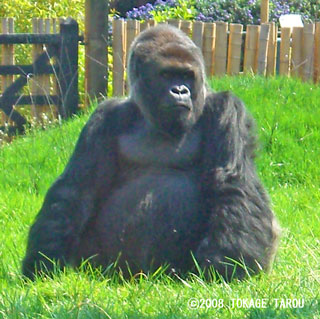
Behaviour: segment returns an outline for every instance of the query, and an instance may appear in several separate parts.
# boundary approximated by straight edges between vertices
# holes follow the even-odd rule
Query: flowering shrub
[[[235,23],[248,24],[258,24],[260,21],[260,1],[252,0],[239,0],[235,1],[231,0],[223,0],[211,2],[207,0],[198,0],[196,7],[199,13],[195,19],[206,22],[219,21],[231,22]]]
[[[157,21],[161,21],[172,18],[188,20],[198,20],[206,22],[211,21],[222,21],[245,24],[256,24],[260,23],[260,0],[218,0],[214,1],[210,0],[157,0],[153,5],[149,3],[138,8],[134,8],[125,15],[129,19],[136,19],[140,20],[153,19]],[[320,7],[317,0],[270,0],[270,21],[278,22],[279,17],[284,14],[293,13],[301,14],[304,20],[316,20],[320,15]]]
[[[301,14],[304,20],[316,20],[320,18],[320,5],[317,0],[274,0],[270,2],[270,21],[278,21],[279,17],[284,14],[294,13]]]
[[[133,10],[128,12],[125,16],[129,19],[134,19],[143,20],[154,19],[159,22],[172,18],[176,18],[186,20],[190,20],[195,18],[196,12],[193,4],[194,0],[169,0],[165,1],[161,0],[157,0],[152,6],[149,2],[144,6],[137,8],[133,8]]]
[[[131,11],[127,12],[126,17],[129,19],[147,20],[153,18],[155,13],[158,12],[162,12],[167,10],[170,8],[176,7],[178,3],[177,2],[176,0],[169,0],[165,1],[161,0],[157,0],[153,5],[149,3],[145,5],[138,8],[133,8]]]

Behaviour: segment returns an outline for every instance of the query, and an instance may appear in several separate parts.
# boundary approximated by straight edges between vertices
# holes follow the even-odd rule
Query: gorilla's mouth
[[[191,109],[190,105],[189,105],[182,103],[178,103],[173,105],[174,108],[183,110],[184,109],[190,111],[191,111]]]

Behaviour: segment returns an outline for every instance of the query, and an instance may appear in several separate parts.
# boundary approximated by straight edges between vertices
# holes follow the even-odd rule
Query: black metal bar
[[[19,34],[0,35],[0,44],[47,44],[46,51],[41,54],[32,65],[14,65],[0,66],[0,75],[11,75],[15,74],[20,75],[3,93],[0,97],[0,107],[9,118],[15,122],[16,126],[9,128],[15,131],[24,132],[24,128],[28,124],[26,120],[20,113],[15,110],[14,105],[28,105],[32,104],[39,105],[49,105],[54,104],[58,106],[59,112],[62,117],[68,117],[75,113],[78,109],[79,96],[78,91],[78,51],[79,41],[83,41],[83,36],[79,36],[79,27],[75,20],[68,18],[65,22],[60,25],[60,35]],[[58,82],[59,90],[58,95],[43,95],[29,96],[16,94],[27,84],[28,78],[40,74],[56,74]],[[51,57],[57,58],[57,62],[54,66],[48,63]]]
[[[58,79],[60,91],[60,100],[58,106],[59,114],[64,118],[70,117],[71,115],[76,113],[78,109],[79,98],[78,89],[78,52],[79,30],[78,23],[69,17],[65,22],[60,25],[60,50],[57,63],[59,67]]]
[[[21,132],[21,129],[19,127],[15,126],[0,126],[0,131],[4,132],[9,136],[16,136],[18,134],[22,134],[24,133],[23,129]]]
[[[0,44],[56,44],[60,42],[60,35],[58,34],[32,34],[22,33],[20,34],[1,34],[0,37]]]
[[[35,70],[33,66],[34,65],[0,65],[0,75],[27,75],[31,74],[35,75],[50,74],[54,74],[58,72],[58,66],[52,65],[45,65],[41,66],[41,69]]]
[[[17,124],[18,129],[20,133],[24,133],[24,127],[27,123],[26,119],[18,112],[13,108],[13,103],[6,103],[4,102],[9,95],[7,95],[7,97],[4,93],[0,99],[0,107],[7,116]],[[26,77],[21,77],[15,81],[9,88],[17,87],[18,89],[19,91],[19,87],[23,87],[27,81]],[[4,91],[7,92],[7,91],[8,90]]]
[[[47,63],[50,57],[54,56],[55,49],[50,47],[47,51],[42,53],[36,60],[33,65],[33,67],[37,72],[41,72],[43,70],[47,67]],[[11,84],[3,93],[2,98],[0,98],[0,104],[3,97],[13,95],[21,89],[26,84],[28,79],[26,75],[21,75],[18,79]],[[0,107],[1,109],[1,104]]]
[[[5,104],[16,105],[52,105],[52,104],[56,105],[59,101],[59,97],[55,95],[30,95],[32,96],[24,95],[21,96],[15,95],[11,96],[6,96],[0,101]]]
[[[16,123],[20,133],[24,132],[24,125],[28,124],[25,118],[18,112],[13,108],[13,104],[17,102],[15,100],[9,103],[9,99],[16,95],[16,93],[28,82],[28,76],[22,75],[16,80],[5,90],[0,98],[0,107],[7,116]],[[54,56],[56,54],[56,50],[54,46],[49,46],[46,52],[43,52],[36,60],[33,65],[36,70],[42,70],[44,66],[46,66],[48,61],[50,57]]]

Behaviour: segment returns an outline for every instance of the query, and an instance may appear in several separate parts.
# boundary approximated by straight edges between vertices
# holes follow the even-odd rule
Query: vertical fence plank
[[[14,46],[12,45],[2,45],[2,57],[1,61],[2,65],[13,65],[14,63]],[[2,33],[5,34],[13,34],[14,32],[14,22],[13,18],[3,18],[2,20],[1,18]],[[5,89],[11,85],[14,79],[15,78],[11,75],[4,75],[6,76],[1,76],[2,85],[1,89],[2,93],[6,90]],[[1,124],[3,125],[9,120],[7,116],[1,111],[0,112]],[[9,123],[12,124],[11,120]]]
[[[303,76],[302,76],[304,81],[310,80],[312,77],[313,72],[314,50],[314,45],[315,25],[312,23],[307,23],[309,24],[305,24],[303,31],[302,51],[303,63]]]
[[[267,56],[267,76],[271,76],[275,75],[276,71],[277,50],[277,35],[278,29],[274,22],[273,22],[268,25],[270,25],[269,40]]]
[[[315,53],[314,70],[314,82],[317,83],[320,81],[320,22],[318,22],[316,23],[315,34]]]
[[[227,57],[228,39],[227,30],[228,32],[228,24],[224,22],[216,22],[216,36],[215,51],[214,58],[215,62],[214,69],[214,74],[218,76],[220,76],[226,74]]]
[[[302,47],[303,31],[303,27],[294,27],[292,31],[292,47],[291,68],[291,76],[297,76],[301,77],[303,68],[302,69],[303,64],[302,53]]]
[[[180,29],[181,21],[177,19],[169,19],[168,22],[168,24]]]
[[[259,43],[258,52],[257,69],[257,73],[264,76],[266,75],[267,65],[267,61],[268,45],[269,39],[270,25],[266,23],[265,23],[261,25]]]
[[[203,44],[203,55],[205,64],[206,74],[209,78],[213,73],[214,52],[216,27],[214,23],[204,23]]]
[[[157,22],[155,20],[151,19],[149,19],[148,22],[149,27],[152,27],[157,25]]]
[[[124,77],[125,63],[125,25],[123,20],[113,20],[113,96],[123,96],[125,93]]]
[[[60,90],[58,81],[58,77],[57,70],[55,70],[53,75],[50,77],[52,77],[53,89],[52,87],[53,95],[59,96],[60,94]],[[58,32],[58,19],[52,19],[52,32],[53,34],[57,34]],[[58,110],[56,106],[55,109],[55,117],[58,118]],[[57,64],[57,59],[58,58],[54,57],[53,62],[53,64]],[[86,77],[85,81],[88,81],[87,76],[87,74],[84,76]],[[85,89],[88,94],[87,88],[85,88]],[[85,72],[87,73],[87,71]]]
[[[146,20],[142,22],[140,22],[140,32],[142,32],[154,24],[153,22],[150,22],[154,20]]]
[[[31,83],[31,95],[41,95],[42,93],[42,84],[44,83],[41,83],[43,77],[42,77],[38,75],[32,78]],[[32,27],[33,33],[39,34],[44,32],[43,19],[36,18],[32,18]],[[40,106],[34,104],[31,106],[31,110],[32,116],[37,122],[41,122],[42,118],[42,110]],[[33,44],[32,49],[32,62],[34,62],[43,52],[43,45],[41,44]]]
[[[281,33],[280,55],[280,57],[279,74],[283,76],[289,76],[290,74],[290,54],[291,56],[290,48],[291,28],[282,28]]]
[[[42,93],[41,94],[46,96],[49,97],[50,95],[51,86],[50,79],[50,75],[44,75],[42,76],[41,77],[42,89]],[[49,119],[54,119],[55,117],[54,107],[49,99],[50,98],[47,98],[48,102],[48,106],[42,106],[41,108],[41,112],[43,115]],[[44,31],[42,33],[46,34],[50,34],[51,32],[51,20],[47,18],[47,19],[44,20],[44,27],[42,31]],[[42,49],[46,51],[46,46],[45,45]]]
[[[135,37],[139,34],[140,30],[140,24],[138,20],[128,20],[127,22],[127,26],[126,46],[126,52],[129,52],[130,48],[131,45]],[[127,60],[126,58],[126,62],[127,64]]]
[[[242,37],[243,25],[237,24],[230,24],[229,48],[228,53],[228,57],[227,72],[230,76],[231,75],[239,74],[240,70],[241,55]]]
[[[64,22],[60,24],[60,35],[59,68],[58,77],[60,92],[59,101],[57,106],[60,116],[64,118],[69,117],[77,112],[79,101],[78,78],[78,63],[79,27],[77,22],[74,19],[68,18]]]
[[[261,23],[267,23],[269,20],[269,0],[261,0],[261,8],[260,13],[261,19]]]
[[[126,52],[127,52],[125,60],[125,68],[127,72],[128,54],[130,52],[130,48],[133,41],[140,31],[140,24],[138,20],[128,20],[126,26]],[[128,91],[127,81],[126,83],[126,94],[130,93]]]
[[[204,27],[204,23],[200,21],[194,21],[193,24],[193,28],[192,39],[195,44],[201,49],[202,49],[203,43],[203,37]]]
[[[260,38],[260,26],[256,25],[248,25],[247,28],[245,44],[244,61],[244,73],[256,73],[257,69],[257,63],[259,36]]]
[[[181,30],[189,37],[191,36],[192,26],[192,25],[191,21],[189,21],[183,20],[182,22],[181,20],[180,26]]]

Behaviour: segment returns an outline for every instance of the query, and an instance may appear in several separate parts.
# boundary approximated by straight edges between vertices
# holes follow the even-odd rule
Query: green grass
[[[138,277],[130,281],[122,280],[121,276],[113,274],[104,277],[97,271],[76,272],[69,269],[51,279],[45,278],[32,283],[23,281],[20,270],[21,261],[25,251],[28,229],[41,205],[47,189],[63,169],[72,151],[78,135],[89,115],[85,114],[65,123],[61,126],[42,131],[33,132],[0,149],[0,297],[0,318],[162,318],[311,318],[320,318],[320,139],[320,88],[307,83],[279,78],[266,80],[258,77],[226,77],[220,79],[214,78],[211,84],[217,90],[231,90],[244,101],[256,120],[260,143],[257,159],[259,173],[270,194],[274,210],[283,229],[280,247],[273,271],[270,275],[263,274],[240,282],[224,283],[206,282],[197,274],[191,274],[186,279],[172,278],[162,274]],[[191,298],[223,301],[223,307],[190,309],[187,302]],[[232,299],[252,299],[257,303],[262,299],[267,299],[265,308],[245,308],[236,305],[232,308]],[[275,299],[295,299],[305,302],[303,308],[277,307]]]

